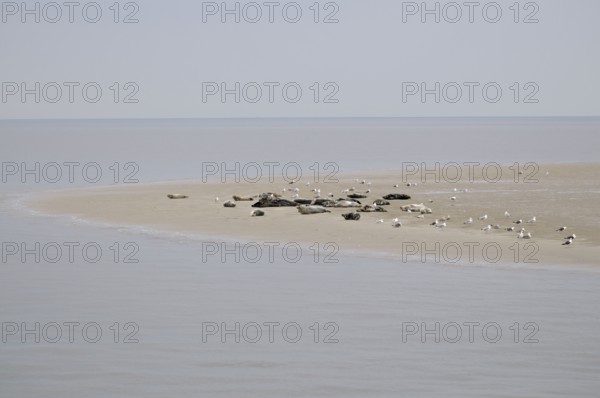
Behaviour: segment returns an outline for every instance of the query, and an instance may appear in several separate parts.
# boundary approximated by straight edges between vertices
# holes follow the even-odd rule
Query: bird
[[[510,213],[507,211],[505,211],[504,214],[504,216],[508,218],[509,216],[510,218]]]
[[[470,217],[465,221],[464,220],[464,224],[471,224],[473,223],[473,219],[474,218]]]
[[[449,198],[452,200],[453,201],[457,200],[456,196],[453,196]]]
[[[439,223],[434,226],[437,228],[444,228],[446,227],[446,223],[444,221],[443,223]]]
[[[528,219],[527,223],[532,224],[536,222],[536,218],[535,216],[533,217],[529,220]]]
[[[522,219],[520,219],[513,222],[515,224],[521,224],[523,223]]]
[[[532,237],[531,233],[527,233],[527,234],[523,236],[523,239],[531,239]]]
[[[396,223],[399,222],[399,218],[394,218],[393,220],[392,218],[392,223]]]
[[[573,234],[569,236],[563,239],[567,240],[574,240],[576,239],[576,235],[574,234]]]
[[[492,228],[492,226],[490,225],[485,226],[487,227],[481,228],[483,229],[481,230],[486,232],[491,230]]]
[[[487,214],[484,215],[479,217],[479,220],[483,220],[481,221],[487,220],[488,216]]]
[[[573,243],[573,239],[568,239],[561,245],[571,245]]]
[[[382,219],[380,219],[376,221],[378,222],[376,223],[380,224],[384,223],[384,220]]]
[[[499,224],[494,224],[493,226],[492,224],[492,229],[496,229],[497,230],[501,228]]]
[[[429,225],[436,226],[437,226],[439,222],[439,221],[438,219],[434,219],[436,220]]]
[[[566,230],[567,228],[566,226],[562,226],[560,227],[555,231],[559,232],[562,232]]]
[[[397,184],[396,184],[392,187],[397,188],[400,186]]]
[[[216,197],[215,200],[215,202],[219,202],[219,197]]]
[[[506,231],[514,231],[515,228],[513,227],[510,227],[506,228]]]
[[[399,222],[396,222],[391,225],[395,228],[399,228],[403,225]]]
[[[518,239],[522,239],[524,237],[524,233],[522,229],[517,236]]]

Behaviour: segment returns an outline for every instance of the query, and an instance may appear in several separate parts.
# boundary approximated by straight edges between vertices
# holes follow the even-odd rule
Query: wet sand
[[[462,179],[454,183],[455,173],[449,169],[445,179],[444,173],[425,175],[417,174],[404,179],[400,170],[337,176],[338,182],[323,183],[309,178],[290,184],[284,180],[230,183],[192,181],[114,186],[46,193],[32,200],[28,206],[43,213],[57,215],[74,215],[85,220],[130,226],[142,226],[156,230],[251,242],[297,242],[307,247],[317,242],[321,247],[332,241],[342,252],[390,256],[400,262],[478,263],[505,264],[600,265],[600,164],[570,164],[566,165],[541,165],[538,169],[523,169],[521,174],[507,167],[503,168],[501,180],[494,182],[495,172],[491,168],[486,176],[480,168],[462,170]],[[360,221],[346,221],[340,216],[355,209],[328,208],[332,213],[302,215],[293,207],[265,208],[265,217],[250,217],[253,202],[237,202],[236,208],[224,208],[223,203],[234,195],[249,196],[267,192],[275,192],[290,200],[294,193],[289,189],[300,188],[300,198],[314,198],[313,188],[321,188],[321,198],[333,193],[336,199],[344,197],[343,190],[352,187],[361,192],[371,189],[367,199],[358,199],[364,204],[391,193],[403,193],[411,196],[410,200],[392,201],[386,212],[362,213]],[[434,212],[418,219],[416,214],[401,211],[400,205],[423,203]],[[512,223],[518,219],[524,220],[523,227],[532,234],[533,240],[517,239],[518,226]],[[435,219],[450,216],[446,228],[440,229],[430,225]],[[563,238],[573,233],[578,237],[571,246],[562,246]],[[189,195],[187,199],[173,200],[166,198],[171,192]],[[499,224],[502,229],[485,232],[480,229],[489,224]],[[391,220],[397,216],[403,227],[393,229]],[[475,220],[471,225],[462,224],[469,216]],[[565,232],[555,232],[560,225],[569,227]],[[525,222],[534,216],[538,219],[533,225]],[[477,220],[483,214],[489,215],[486,221]],[[515,226],[515,232],[505,231],[508,226]],[[512,215],[508,218],[504,216],[505,210]],[[372,185],[360,184],[363,179]],[[407,186],[407,181],[417,185]]]

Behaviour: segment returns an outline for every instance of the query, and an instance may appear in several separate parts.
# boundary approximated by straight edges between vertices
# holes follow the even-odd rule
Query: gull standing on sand
[[[464,224],[471,224],[473,223],[473,219],[474,218],[470,217],[465,221],[464,220]]]
[[[399,222],[396,222],[391,225],[395,228],[399,228],[403,225]]]
[[[446,223],[444,222],[442,223],[436,224],[435,227],[438,228],[444,228],[446,227]]]
[[[384,222],[384,220],[382,219],[380,219],[378,220],[377,221],[378,224],[383,224]]]
[[[527,233],[527,234],[523,236],[523,239],[531,239],[532,237],[531,233]]]
[[[576,235],[574,234],[573,234],[563,239],[570,240],[568,239],[573,240],[577,239],[576,238]]]
[[[484,215],[479,217],[479,220],[483,220],[481,221],[487,220],[488,216],[489,215],[485,214]]]
[[[519,220],[512,222],[515,224],[522,224],[523,223],[522,219],[519,219]]]
[[[558,232],[562,232],[566,230],[567,228],[566,226],[562,226],[560,227],[555,231]]]
[[[509,216],[510,218],[510,213],[507,211],[505,211],[504,214],[504,216],[508,218]]]
[[[437,219],[436,218],[434,222],[429,225],[433,226],[437,226],[439,224],[439,220]]]
[[[528,219],[527,223],[532,224],[536,222],[536,217],[534,216],[529,220]]]
[[[568,239],[561,245],[571,245],[573,243],[573,239]]]
[[[487,227],[481,228],[483,229],[481,230],[486,232],[491,230],[492,228],[492,226],[490,225],[485,226]]]

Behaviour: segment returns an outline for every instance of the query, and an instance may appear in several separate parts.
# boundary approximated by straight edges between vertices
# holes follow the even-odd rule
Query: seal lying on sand
[[[179,194],[169,194],[166,196],[170,199],[184,199],[189,197],[187,195]]]
[[[298,205],[297,208],[300,214],[313,214],[326,213],[330,213],[330,211],[325,208],[321,206],[313,205]]]
[[[379,206],[371,205],[365,205],[360,208],[356,211],[363,212],[386,212],[388,211],[384,208]]]
[[[346,200],[340,200],[335,203],[335,207],[344,208],[356,207],[360,207],[361,206],[360,203],[354,201]]]
[[[259,209],[255,209],[254,211],[253,209],[250,215],[253,217],[264,216],[265,214],[265,212]]]
[[[346,220],[354,220],[356,221],[360,219],[360,214],[358,213],[346,213],[341,216]]]
[[[390,205],[390,202],[386,200],[382,199],[377,199],[374,201],[374,205],[381,206]]]
[[[281,198],[279,195],[270,193],[264,193],[259,196],[260,197],[259,201],[253,204],[252,207],[260,208],[269,207],[284,207],[288,206],[291,207],[295,207],[298,205],[296,202]]]
[[[236,195],[233,195],[234,202],[235,201],[253,201],[254,199],[254,197],[248,196],[249,197],[244,197]]]
[[[390,194],[383,196],[383,199],[390,200],[409,200],[411,197],[409,195],[403,194]]]
[[[431,214],[432,212],[433,211],[422,203],[418,204],[414,204],[406,205],[400,207],[402,211],[409,212],[419,212],[422,214]]]
[[[362,199],[367,198],[367,195],[365,194],[353,193],[348,195],[348,198],[357,199]]]
[[[236,203],[232,201],[228,200],[223,203],[223,206],[228,208],[232,208],[236,207]]]

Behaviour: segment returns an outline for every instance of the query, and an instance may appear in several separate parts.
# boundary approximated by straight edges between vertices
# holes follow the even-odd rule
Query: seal
[[[236,203],[232,201],[228,200],[223,203],[223,206],[228,208],[232,208],[236,207]]]
[[[390,205],[390,202],[386,200],[382,199],[377,199],[374,201],[374,205],[381,206]]]
[[[408,195],[404,194],[389,194],[384,196],[383,195],[383,199],[388,200],[408,200],[412,198]]]
[[[187,195],[179,194],[169,194],[166,196],[170,199],[184,199],[189,197]]]
[[[264,216],[265,214],[265,212],[259,209],[255,209],[249,214],[253,217]]]
[[[234,201],[253,201],[254,199],[255,198],[250,196],[244,197],[236,195],[232,195],[234,196],[232,197]]]
[[[388,211],[384,208],[379,206],[373,205],[365,205],[361,207],[356,211],[363,212],[386,212]]]
[[[335,203],[334,207],[342,208],[359,207],[361,206],[360,203],[354,201],[346,200],[340,200]]]
[[[352,194],[346,195],[349,197],[347,198],[356,199],[363,199],[367,198],[367,196],[366,194],[354,193]]]
[[[361,217],[359,213],[346,213],[341,216],[346,220],[351,220],[358,221],[360,218]]]
[[[313,205],[298,205],[297,208],[298,212],[302,214],[313,214],[326,213],[330,213],[330,211],[325,208],[321,206]]]
[[[298,205],[296,202],[281,198],[280,195],[271,193],[264,193],[259,196],[259,201],[253,204],[252,207],[258,208],[271,207],[295,207]]]

